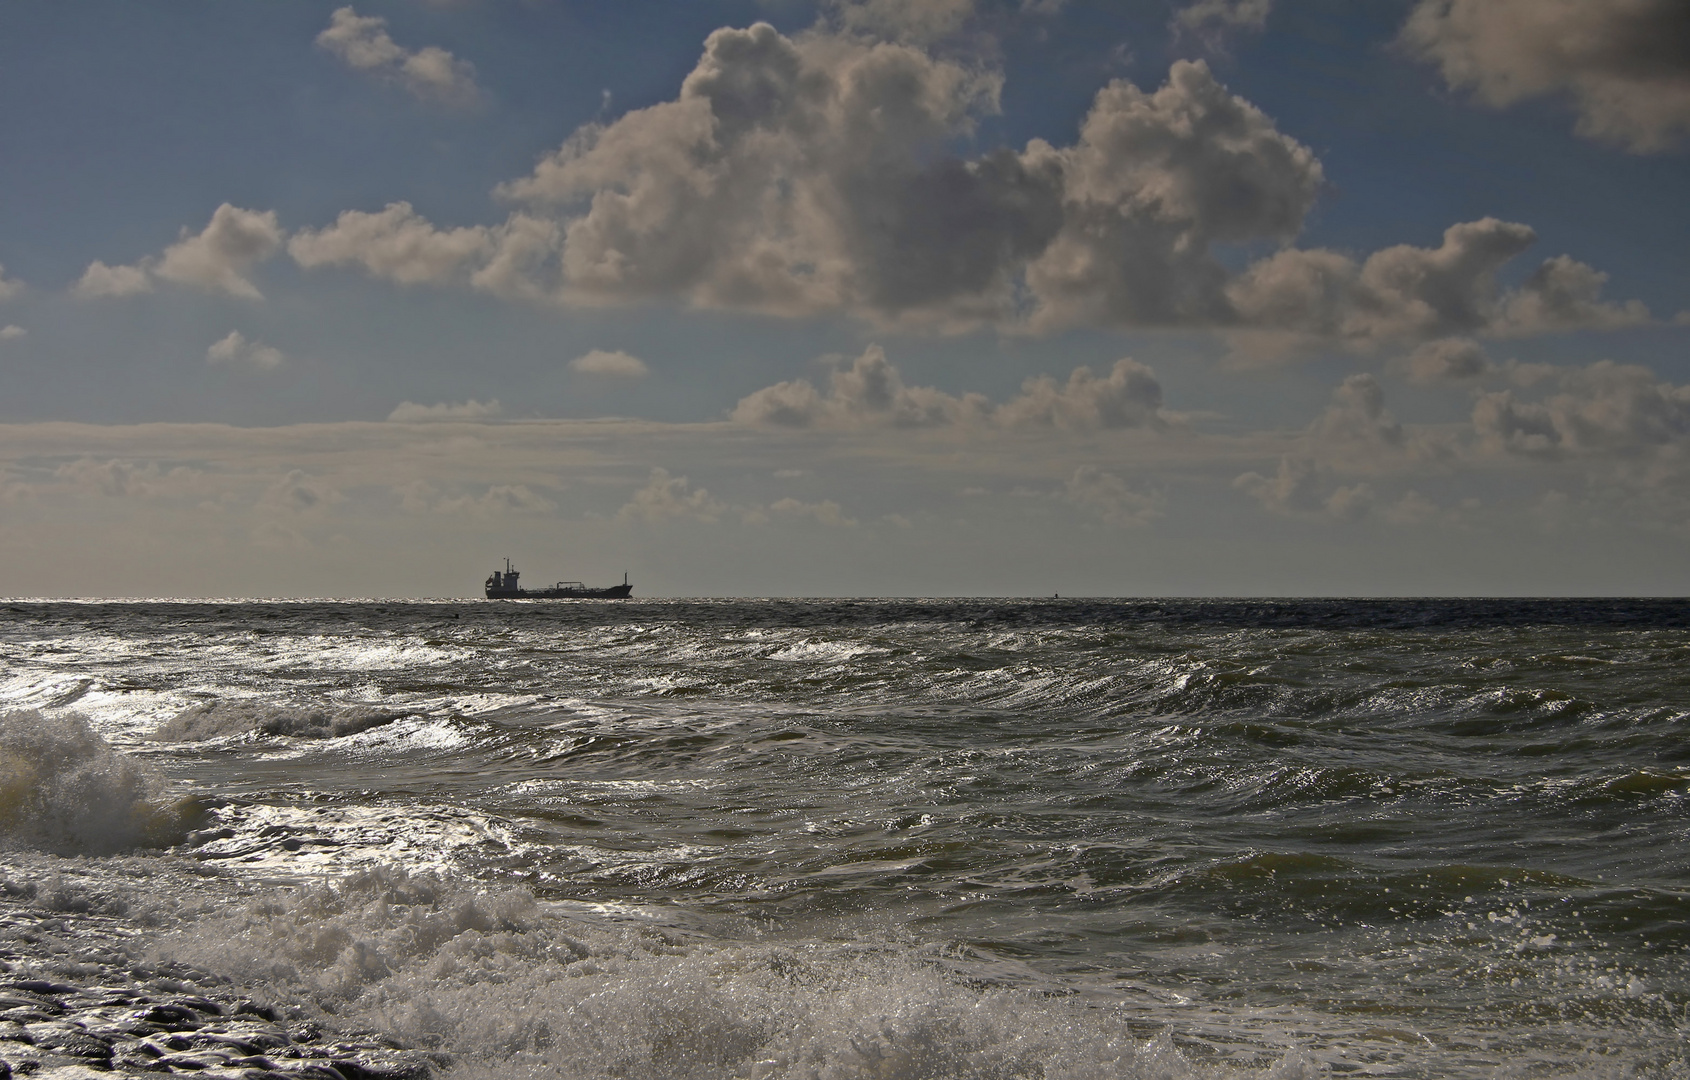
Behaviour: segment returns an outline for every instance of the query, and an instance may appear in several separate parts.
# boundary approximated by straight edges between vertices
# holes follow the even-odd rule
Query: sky
[[[509,556],[531,587],[562,579],[634,583],[636,596],[1690,595],[1690,9],[1677,0],[393,0],[271,3],[8,0],[0,15],[0,402],[0,596],[467,597]]]

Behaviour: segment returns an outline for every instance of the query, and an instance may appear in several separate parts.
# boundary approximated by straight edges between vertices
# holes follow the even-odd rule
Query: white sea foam
[[[936,1080],[953,1077],[1101,1080],[1106,1077],[1171,1079],[1231,1075],[1232,1069],[1197,1068],[1165,1038],[1145,1041],[1122,1013],[1020,991],[969,986],[947,972],[936,955],[888,943],[766,943],[713,940],[652,926],[590,921],[538,903],[524,890],[469,891],[432,876],[378,868],[337,883],[268,894],[223,917],[203,918],[158,942],[156,956],[220,973],[259,994],[332,1012],[339,1023],[372,1026],[411,1044],[446,1050],[459,1061],[452,1077],[552,1080],[613,1076],[637,1080]],[[1296,1077],[1308,1072],[1301,1058],[1266,1052],[1280,1064],[1261,1076]]]
[[[196,804],[169,800],[162,777],[143,764],[112,749],[81,717],[72,716],[49,717],[37,712],[13,712],[0,715],[0,836],[14,843],[56,852],[104,854],[177,842],[198,812]]]

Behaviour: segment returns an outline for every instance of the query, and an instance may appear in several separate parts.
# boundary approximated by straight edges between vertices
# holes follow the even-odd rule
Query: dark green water
[[[1145,1076],[1233,1070],[1425,1076],[1686,1075],[1690,964],[1690,603],[1674,601],[1047,601],[470,603],[14,603],[0,610],[1,699],[15,757],[82,718],[125,760],[211,808],[192,838],[162,854],[95,856],[105,824],[76,783],[15,833],[13,876],[72,871],[87,889],[131,892],[141,864],[178,910],[133,920],[144,943],[275,995],[307,997],[413,1040],[431,1037],[489,1076]],[[504,918],[401,934],[407,875],[433,874],[431,906],[538,902]],[[384,866],[311,908],[289,882],[320,883]],[[206,898],[218,889],[243,897],[237,918]]]

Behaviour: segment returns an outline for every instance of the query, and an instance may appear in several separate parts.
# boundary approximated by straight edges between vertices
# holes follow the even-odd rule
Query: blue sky
[[[1668,0],[1157,0],[861,0],[587,4],[565,0],[153,5],[16,1],[0,21],[0,355],[0,595],[457,595],[508,554],[532,577],[612,578],[626,568],[642,595],[1675,593],[1690,589],[1690,210],[1690,17]]]

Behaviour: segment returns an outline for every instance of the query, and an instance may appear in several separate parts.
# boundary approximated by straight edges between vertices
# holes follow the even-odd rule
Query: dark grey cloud
[[[1583,135],[1617,143],[1637,152],[1661,151],[1690,133],[1690,5],[1680,0],[1421,0],[1402,30],[1402,41],[1420,57],[1437,65],[1451,88],[1471,88],[1479,99],[1493,106],[1506,106],[1529,97],[1551,94],[1569,95],[1578,115],[1576,130]]]

